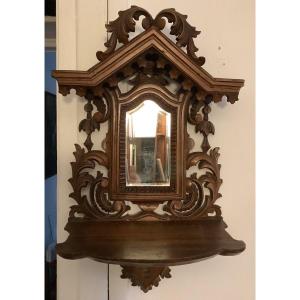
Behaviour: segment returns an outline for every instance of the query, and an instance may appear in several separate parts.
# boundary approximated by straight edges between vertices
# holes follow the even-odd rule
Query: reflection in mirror
[[[170,142],[170,128],[171,124],[170,113],[165,111],[153,101],[149,100],[145,100],[137,107],[130,111],[126,112],[126,186],[170,186],[170,163],[171,159]]]

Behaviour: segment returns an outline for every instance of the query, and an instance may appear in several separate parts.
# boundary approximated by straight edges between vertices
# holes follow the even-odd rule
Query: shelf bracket
[[[131,280],[132,284],[132,286],[139,286],[143,292],[147,293],[148,291],[152,289],[153,286],[157,287],[158,286],[161,279],[166,278],[171,278],[170,269],[169,267],[145,267],[125,266],[120,266],[122,267],[122,271],[121,278],[127,278]]]

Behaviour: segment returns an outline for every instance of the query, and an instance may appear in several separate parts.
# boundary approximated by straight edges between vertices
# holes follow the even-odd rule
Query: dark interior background
[[[57,166],[56,125],[56,82],[51,76],[51,71],[56,69],[56,51],[55,42],[52,48],[47,48],[46,39],[52,38],[55,41],[55,32],[53,28],[55,29],[55,18],[51,18],[51,24],[45,22],[45,88],[44,99],[45,109],[44,120],[45,138],[44,142],[45,146],[45,211],[45,222],[45,300],[55,300],[57,295],[56,290],[56,253],[55,249],[56,243],[56,219],[57,213],[56,198],[57,186],[56,182]],[[56,0],[45,0],[45,16],[50,17],[56,17]]]
[[[56,0],[45,0],[45,16],[56,16]]]

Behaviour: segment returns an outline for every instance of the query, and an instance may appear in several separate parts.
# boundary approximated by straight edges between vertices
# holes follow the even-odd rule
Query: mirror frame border
[[[110,119],[109,134],[111,137],[111,153],[112,157],[111,164],[111,170],[110,191],[111,199],[115,201],[122,200],[134,202],[141,202],[145,203],[170,201],[184,198],[185,194],[186,172],[185,160],[187,154],[185,145],[187,140],[187,125],[188,103],[189,93],[175,95],[165,88],[156,84],[141,83],[127,93],[121,94],[118,89],[109,92],[112,99],[112,118]],[[126,186],[125,160],[126,128],[126,112],[131,110],[144,101],[149,99],[153,101],[165,110],[171,114],[171,175],[170,186]]]

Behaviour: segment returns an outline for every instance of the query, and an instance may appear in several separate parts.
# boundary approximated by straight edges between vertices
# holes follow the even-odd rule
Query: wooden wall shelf
[[[233,239],[227,232],[220,207],[214,203],[221,197],[219,190],[222,183],[220,175],[219,148],[210,146],[208,137],[215,132],[214,124],[208,119],[212,104],[226,99],[232,104],[236,102],[244,80],[215,78],[202,68],[206,58],[196,55],[197,50],[193,40],[200,33],[186,21],[187,17],[172,9],[164,9],[154,18],[143,8],[134,6],[119,13],[119,17],[106,26],[110,36],[104,52],[98,51],[96,55],[100,62],[86,71],[55,70],[52,75],[57,80],[60,94],[67,95],[73,89],[86,101],[84,108],[86,116],[79,124],[79,130],[86,133],[85,147],[75,144],[75,161],[71,162],[72,175],[69,181],[74,191],[70,195],[76,202],[70,209],[68,222],[66,226],[69,236],[66,241],[57,245],[57,252],[62,258],[71,259],[89,258],[105,263],[122,265],[122,278],[128,278],[145,292],[158,285],[161,279],[171,277],[169,266],[191,263],[216,255],[234,255],[243,251],[246,247],[244,242]],[[161,138],[144,135],[145,144],[155,140],[155,147],[140,151],[142,169],[148,172],[139,176],[138,172],[136,150],[142,148],[140,139],[133,148],[134,136],[129,135],[130,129],[127,113],[138,110],[148,100],[161,111],[157,114],[156,132]],[[93,149],[93,141],[104,122],[108,122],[108,131],[101,144],[103,149]],[[191,124],[202,141],[200,148],[195,150],[195,143],[187,131],[187,123]],[[128,33],[135,31],[135,22],[143,16],[142,26],[145,31],[131,40]],[[176,35],[176,44],[160,31],[166,26],[166,20],[172,24],[170,34]],[[152,174],[152,185],[144,184],[145,174]],[[187,171],[192,167],[197,167],[197,172],[187,176]],[[140,128],[152,119],[146,114]],[[120,86],[125,83],[130,91],[123,92]],[[128,184],[128,178],[142,185]],[[107,168],[107,177],[101,172],[102,168]],[[139,211],[133,213],[131,207],[135,205]],[[116,50],[118,43],[124,44]],[[160,184],[165,179],[165,185]]]
[[[160,266],[167,266],[180,265],[195,262],[216,255],[234,255],[242,252],[245,248],[245,242],[235,240],[225,231],[226,225],[222,219],[218,220],[185,221],[181,222],[175,221],[166,222],[162,221],[152,222],[145,222],[135,221],[131,222],[115,221],[104,221],[79,222],[70,224],[65,228],[70,234],[69,238],[63,243],[57,245],[57,250],[59,255],[67,259],[75,259],[88,257],[106,263],[124,265],[132,265],[149,267]]]

